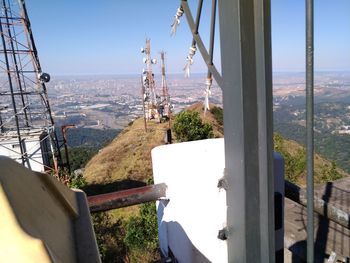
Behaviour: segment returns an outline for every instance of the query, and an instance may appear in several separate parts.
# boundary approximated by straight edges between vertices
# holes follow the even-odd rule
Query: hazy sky
[[[170,37],[170,26],[180,1],[176,0],[105,0],[101,1],[83,0],[32,0],[26,2],[39,54],[44,70],[52,74],[139,74],[143,67],[141,49],[147,36],[151,39],[153,57],[158,58],[160,50],[165,50],[167,54],[167,68],[169,73],[178,73],[182,71],[191,41],[191,35],[184,15],[182,19],[175,37]],[[350,70],[350,0],[315,0],[315,70]],[[272,29],[273,59],[274,71],[303,71],[304,67],[305,32],[305,0],[272,0]],[[210,0],[205,0],[202,23],[200,31],[204,39],[208,40],[209,28]],[[192,68],[193,72],[205,72],[206,68],[198,51],[195,57],[195,63]],[[216,42],[215,61],[219,63],[219,43]],[[188,0],[191,6],[195,8],[197,1]],[[155,71],[159,71],[159,65],[155,65]]]

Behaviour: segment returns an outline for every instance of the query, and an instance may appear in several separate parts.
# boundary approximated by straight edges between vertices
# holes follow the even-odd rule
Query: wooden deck
[[[315,262],[326,262],[331,252],[335,252],[337,256],[338,262],[350,262],[350,230],[324,218],[316,213],[315,216]],[[300,259],[305,259],[306,243],[306,208],[286,198],[285,203],[285,247],[293,252],[293,256],[291,260],[286,260],[286,262],[304,262]],[[350,177],[348,177],[329,184],[315,186],[315,195],[327,202],[348,213],[350,213]]]

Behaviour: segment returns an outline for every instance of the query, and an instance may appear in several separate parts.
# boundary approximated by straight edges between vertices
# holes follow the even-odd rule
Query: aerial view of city
[[[3,0],[0,4],[0,205],[4,209],[0,221],[0,262],[73,262],[162,263],[291,262],[350,262],[350,37],[348,33],[350,1],[211,0],[145,1],[57,1]]]

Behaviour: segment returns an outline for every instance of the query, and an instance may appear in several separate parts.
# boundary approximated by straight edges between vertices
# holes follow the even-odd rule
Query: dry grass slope
[[[169,127],[169,123],[162,123],[148,122],[148,132],[144,132],[144,126],[143,119],[139,118],[132,123],[122,132],[107,146],[101,150],[89,161],[85,168],[84,176],[88,184],[105,184],[118,181],[127,180],[132,180],[146,182],[152,178],[151,150],[155,147],[164,144],[164,137],[166,129]],[[204,117],[202,102],[189,107],[189,110],[198,111],[205,122],[212,123],[215,137],[222,137],[222,127],[216,121],[212,114],[208,111]]]
[[[132,180],[145,182],[152,177],[151,152],[152,148],[153,148],[164,143],[164,135],[165,131],[168,126],[168,123],[159,124],[151,122],[148,123],[148,132],[144,132],[144,126],[143,119],[137,119],[122,132],[107,146],[101,150],[88,163],[85,169],[84,176],[88,184],[103,184],[123,180]]]

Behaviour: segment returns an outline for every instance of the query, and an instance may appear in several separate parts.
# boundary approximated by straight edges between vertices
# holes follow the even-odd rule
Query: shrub
[[[219,107],[215,106],[209,111],[213,114],[213,115],[215,119],[219,125],[223,125],[223,109]]]
[[[178,141],[181,142],[198,140],[212,138],[213,136],[213,129],[211,125],[207,123],[203,123],[198,112],[188,111],[183,111],[176,116],[175,121],[173,126],[173,130]]]
[[[284,168],[285,178],[289,181],[296,183],[306,168],[306,154],[305,149],[299,149],[295,155],[293,156],[285,149],[284,145],[284,141],[283,137],[279,134],[275,133],[273,138],[274,140],[274,150],[282,155],[284,159],[285,166]]]
[[[80,174],[72,177],[70,182],[69,185],[70,188],[83,189],[87,184],[85,178],[84,179],[83,175]]]
[[[97,242],[102,262],[110,262],[121,263],[126,262],[127,254],[128,252],[123,239],[125,238],[124,222],[120,219],[115,222],[109,214],[105,212],[98,213],[92,214],[92,219],[94,227]]]
[[[140,212],[140,216],[132,216],[128,221],[125,240],[125,244],[131,249],[139,249],[156,250],[158,247],[158,242],[157,219],[155,203],[145,203],[141,205]]]
[[[322,183],[331,182],[339,179],[343,177],[342,176],[337,170],[337,169],[336,165],[334,161],[332,161],[330,166],[326,164],[323,165],[321,171],[321,175],[320,182]]]

